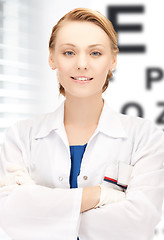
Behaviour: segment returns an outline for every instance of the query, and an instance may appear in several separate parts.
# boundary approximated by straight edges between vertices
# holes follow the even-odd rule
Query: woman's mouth
[[[84,77],[71,77],[74,81],[74,82],[82,84],[88,83],[94,78]]]

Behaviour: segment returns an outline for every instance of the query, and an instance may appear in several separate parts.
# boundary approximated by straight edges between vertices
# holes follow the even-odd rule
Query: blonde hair
[[[53,50],[55,47],[55,41],[57,34],[57,33],[64,23],[70,21],[86,21],[91,22],[102,28],[107,34],[109,37],[111,41],[111,47],[114,54],[118,54],[119,52],[117,41],[118,38],[117,33],[116,33],[110,20],[109,20],[103,15],[100,12],[86,8],[75,8],[63,16],[57,23],[53,28],[52,31],[49,42],[49,51]],[[102,89],[102,92],[104,92],[107,88],[109,84],[109,79],[113,76],[111,71],[109,70],[107,75],[105,83]],[[63,86],[59,83],[59,91],[64,97],[65,95],[65,91]]]

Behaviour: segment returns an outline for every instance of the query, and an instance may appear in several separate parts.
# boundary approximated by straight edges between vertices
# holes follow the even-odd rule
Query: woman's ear
[[[56,66],[53,58],[51,54],[49,54],[49,60],[48,58],[49,64],[49,65],[53,71],[54,70],[56,69]]]
[[[115,70],[117,63],[117,54],[114,54],[113,57],[112,67],[112,71]]]

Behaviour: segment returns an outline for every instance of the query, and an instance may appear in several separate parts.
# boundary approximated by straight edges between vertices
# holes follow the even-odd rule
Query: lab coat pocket
[[[133,166],[130,165],[124,162],[120,161],[116,163],[114,163],[112,162],[108,164],[106,169],[103,181],[105,185],[107,185],[115,189],[122,190],[126,190],[129,183],[133,167]]]
[[[104,175],[103,184],[111,188],[119,190],[123,190],[122,189],[119,185],[118,187],[117,181],[118,177],[118,163],[110,162],[106,167],[106,169]]]
[[[133,168],[133,166],[124,162],[121,162],[120,160],[118,167],[118,178],[117,182],[118,184],[123,186],[127,188],[128,185],[130,180]]]

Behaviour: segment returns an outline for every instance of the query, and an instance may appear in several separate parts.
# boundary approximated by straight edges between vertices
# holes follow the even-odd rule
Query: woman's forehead
[[[98,44],[106,46],[108,43],[109,45],[109,37],[103,29],[95,24],[91,22],[83,21],[84,22],[72,21],[68,21],[70,22],[66,22],[59,30],[57,34],[57,38],[60,46],[61,46],[68,43],[70,44],[74,42],[75,44],[76,40],[78,43],[79,41],[88,42],[88,45],[91,45]]]

